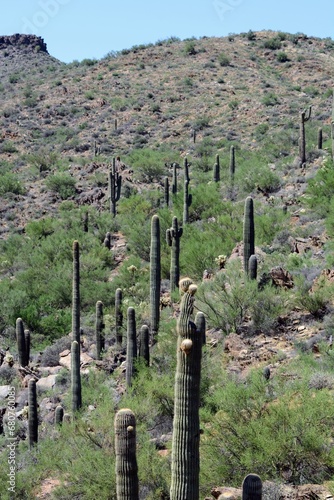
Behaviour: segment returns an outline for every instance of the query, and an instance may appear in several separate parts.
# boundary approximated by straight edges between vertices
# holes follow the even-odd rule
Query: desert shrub
[[[276,56],[278,61],[282,63],[285,62],[289,61],[288,55],[285,52],[281,51],[279,52],[278,52]]]
[[[334,188],[334,166],[333,161],[327,158],[324,161],[322,166],[318,170],[314,177],[308,182],[304,198],[304,202],[311,208],[317,212],[322,217],[327,215],[330,209],[332,200],[332,195]]]
[[[273,106],[279,103],[279,98],[272,92],[267,92],[269,93],[265,94],[261,101],[265,106]]]
[[[166,174],[165,162],[171,161],[168,153],[148,148],[134,149],[126,158],[126,162],[133,169],[135,178],[142,182],[150,182],[161,179],[162,176]]]
[[[14,381],[18,374],[15,368],[10,366],[6,364],[4,364],[0,366],[0,385],[9,385]]]
[[[275,192],[279,187],[281,183],[279,176],[264,163],[262,158],[261,158],[256,155],[252,155],[247,159],[240,158],[240,161],[237,162],[237,166],[235,172],[235,180],[241,192],[247,194],[251,193],[255,189],[259,189],[268,193]]]
[[[61,338],[57,340],[51,345],[46,347],[42,354],[40,362],[41,366],[50,367],[59,365],[59,354],[63,351],[67,349],[71,349],[71,338],[68,336]]]
[[[224,67],[225,66],[229,66],[230,64],[230,58],[223,52],[219,54],[218,59],[219,64]]]
[[[280,38],[276,37],[274,37],[267,40],[263,43],[263,47],[272,50],[276,50],[281,48],[281,42]]]
[[[20,194],[24,194],[25,190],[23,185],[19,179],[17,175],[10,172],[5,172],[4,174],[0,174],[0,196],[2,196],[6,194],[7,193]]]
[[[290,483],[301,484],[305,482],[319,483],[332,476],[333,458],[333,450],[329,443],[332,435],[330,416],[333,410],[333,402],[327,389],[318,390],[310,389],[305,376],[297,377],[287,385],[283,369],[273,381],[266,382],[261,372],[252,372],[246,381],[238,381],[221,370],[219,378],[206,395],[207,409],[211,406],[212,411],[204,417],[209,424],[206,434],[206,440],[202,447],[202,474],[218,474],[221,482],[237,486],[241,484],[242,478],[254,467],[263,480],[269,479],[282,480],[285,472],[289,471]],[[295,367],[296,373],[301,374],[303,368],[300,363]]]
[[[75,186],[76,182],[74,178],[67,174],[63,173],[55,174],[49,176],[45,181],[47,188],[59,195],[61,199],[66,199],[74,195],[76,192]]]
[[[184,54],[187,55],[195,55],[196,53],[196,48],[195,41],[191,40],[188,40],[184,42],[183,51]]]

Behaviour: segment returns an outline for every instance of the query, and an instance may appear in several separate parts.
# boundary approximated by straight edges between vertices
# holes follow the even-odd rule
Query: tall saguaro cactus
[[[116,343],[120,348],[122,345],[122,332],[123,322],[122,301],[122,289],[118,288],[117,287],[115,294],[115,321],[116,339]]]
[[[178,287],[180,276],[180,239],[183,233],[182,227],[179,228],[178,223],[178,219],[174,215],[172,222],[172,227],[166,230],[166,239],[167,243],[171,248],[171,258],[170,275],[171,293]]]
[[[234,184],[235,168],[235,147],[232,145],[230,149],[230,165],[229,163],[230,175],[231,182],[232,186]]]
[[[79,345],[77,341],[73,341],[71,345],[71,378],[72,400],[72,406],[73,416],[81,408],[82,404],[81,384],[80,367],[80,350]]]
[[[58,405],[55,410],[55,417],[54,422],[55,426],[58,426],[62,424],[64,419],[64,408],[60,405]]]
[[[120,198],[121,190],[122,177],[116,169],[116,163],[115,158],[113,158],[111,171],[110,169],[109,174],[109,178],[108,187],[110,202],[110,212],[115,218],[116,214],[116,205]]]
[[[132,382],[132,378],[134,374],[134,362],[137,357],[137,351],[136,328],[136,323],[135,310],[133,307],[129,307],[127,311],[127,338],[126,361],[126,386],[131,387]]]
[[[220,161],[218,153],[216,156],[216,160],[213,169],[213,181],[215,182],[219,182],[220,180]]]
[[[166,176],[164,179],[164,203],[166,208],[170,207],[169,206],[169,178]]]
[[[96,319],[95,323],[96,345],[96,359],[99,360],[101,359],[101,351],[104,350],[105,346],[104,330],[103,309],[103,305],[102,301],[97,301],[96,306]]]
[[[194,296],[197,288],[188,277],[181,280],[179,286],[182,294],[179,317],[177,321],[177,363],[175,381],[174,414],[173,427],[170,500],[199,500],[199,444],[200,436],[199,413],[202,342],[202,335],[197,329],[195,323],[190,319],[193,312]]]
[[[151,318],[151,328],[152,336],[155,337],[158,331],[160,315],[160,298],[161,276],[161,254],[160,231],[160,220],[158,216],[154,215],[151,221],[151,236],[150,259],[150,296]]]
[[[23,321],[21,318],[17,318],[16,323],[16,337],[18,352],[19,362],[22,367],[24,367],[28,366],[29,362],[28,351],[26,343],[26,338],[24,328]]]
[[[30,450],[38,441],[38,417],[37,400],[36,383],[36,379],[30,379],[28,385],[28,432],[29,444]]]
[[[243,236],[243,242],[244,246],[243,249],[243,253],[244,271],[248,276],[249,266],[249,260],[251,255],[255,254],[255,240],[254,217],[254,212],[253,201],[252,197],[248,196],[245,201],[244,215]]]
[[[242,490],[242,500],[262,500],[262,482],[260,477],[256,474],[249,474],[243,479]]]
[[[173,168],[172,186],[172,194],[175,195],[177,194],[177,169],[178,165],[175,161],[172,166]]]
[[[75,240],[73,243],[73,270],[72,293],[72,340],[78,342],[80,352],[80,261],[79,242]]]
[[[129,409],[120,409],[116,414],[114,422],[115,435],[116,475],[116,494],[117,500],[139,500],[138,469],[136,455],[136,421],[134,413]]]
[[[311,112],[312,106],[309,106],[308,110],[303,110],[300,115],[300,127],[299,148],[299,154],[302,165],[306,162],[306,143],[305,128],[305,124],[311,117]]]
[[[146,366],[149,366],[150,362],[149,338],[149,329],[147,325],[142,325],[140,332],[139,352],[139,356],[144,362]]]

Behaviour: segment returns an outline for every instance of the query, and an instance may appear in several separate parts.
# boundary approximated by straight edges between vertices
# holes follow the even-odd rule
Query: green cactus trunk
[[[96,345],[96,359],[99,360],[101,359],[101,353],[105,348],[104,328],[103,313],[103,304],[101,301],[97,301],[96,306],[96,319],[95,323]]]
[[[299,154],[302,165],[306,163],[306,143],[305,128],[305,124],[311,117],[311,110],[312,108],[311,105],[308,109],[303,111],[300,116],[300,127],[299,148]]]
[[[166,208],[170,207],[169,206],[169,180],[167,176],[166,176],[164,180],[164,203]]]
[[[24,330],[23,320],[21,318],[17,318],[16,323],[16,337],[18,352],[19,362],[20,366],[24,367],[28,366],[29,362],[29,359],[27,351],[26,338]]]
[[[158,215],[153,215],[151,223],[151,236],[150,259],[150,296],[151,318],[151,331],[154,339],[158,333],[160,316],[160,298],[161,276],[161,255],[160,232],[160,221]]]
[[[62,406],[58,405],[55,410],[55,421],[54,419],[55,426],[58,426],[62,424],[64,419],[64,409]]]
[[[31,337],[30,332],[27,328],[25,331],[24,329],[25,344],[26,348],[27,364],[28,366],[29,364],[30,359],[30,355]]]
[[[75,416],[76,412],[81,408],[82,404],[81,384],[80,365],[80,350],[79,345],[77,341],[73,341],[71,347],[71,379],[72,401],[72,408],[73,416]]]
[[[72,294],[72,341],[78,342],[80,351],[80,261],[79,242],[74,240],[73,245],[73,271]]]
[[[29,446],[30,450],[33,446],[35,446],[38,441],[38,417],[37,402],[36,379],[30,379],[28,385],[28,430]]]
[[[106,248],[108,248],[109,251],[111,248],[111,233],[109,232],[107,232],[105,236],[105,238],[103,244]]]
[[[116,205],[120,198],[121,190],[122,178],[116,170],[116,163],[115,158],[113,158],[111,171],[110,169],[109,174],[109,178],[108,187],[110,202],[110,212],[114,218],[116,215]]]
[[[150,362],[149,338],[149,329],[147,325],[142,325],[140,332],[139,354],[139,356],[144,362],[146,366],[149,366]]]
[[[180,281],[180,289],[183,294],[181,300],[180,313],[177,323],[178,338],[177,343],[177,364],[175,382],[174,414],[173,427],[170,500],[199,500],[199,445],[200,435],[199,416],[202,334],[196,330],[196,326],[190,319],[193,312],[194,294],[197,288],[188,278]]]
[[[248,272],[249,260],[251,255],[255,254],[255,240],[254,217],[254,213],[253,200],[250,196],[245,199],[244,219],[243,234],[243,241],[244,247],[243,252],[244,272],[248,277]]]
[[[250,280],[256,280],[257,278],[257,258],[254,254],[250,256],[248,266],[248,272]]]
[[[173,165],[173,169],[172,186],[172,194],[175,195],[177,194],[177,163],[174,162]]]
[[[116,414],[114,422],[115,435],[116,475],[116,494],[117,500],[139,500],[139,493],[138,470],[136,455],[136,421],[135,416],[130,409],[121,409]]]
[[[137,357],[137,349],[136,326],[135,308],[129,307],[127,311],[127,339],[126,362],[126,386],[129,388],[132,384],[132,379],[134,375],[135,371],[134,363]]]
[[[230,174],[231,183],[232,185],[234,184],[235,168],[235,147],[232,145],[230,149],[230,166],[229,164]]]
[[[171,255],[170,278],[170,284],[171,292],[175,291],[178,287],[180,276],[180,239],[183,233],[183,229],[178,227],[178,221],[177,217],[173,217],[172,224],[171,228],[167,229],[166,234],[166,239],[167,243],[171,248]]]
[[[323,135],[322,128],[320,128],[318,129],[317,146],[319,150],[322,150],[323,148]]]
[[[220,161],[218,153],[216,156],[216,160],[213,169],[213,181],[215,182],[219,182],[220,180]]]
[[[122,290],[119,288],[117,288],[115,294],[115,323],[116,339],[116,343],[118,347],[122,347],[122,331],[123,323],[122,302]]]
[[[205,345],[206,343],[206,323],[205,316],[202,312],[198,311],[195,317],[195,323],[197,331],[198,332],[199,332],[202,338],[202,344]]]
[[[245,478],[242,485],[242,500],[262,500],[262,483],[261,479],[258,475],[254,474],[250,474],[245,477]]]

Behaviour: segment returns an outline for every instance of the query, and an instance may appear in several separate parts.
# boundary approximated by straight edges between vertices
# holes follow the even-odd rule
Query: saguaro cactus
[[[205,316],[202,312],[198,311],[195,317],[195,323],[197,331],[201,334],[202,338],[202,342],[204,346],[206,343],[206,321]]]
[[[122,178],[118,171],[116,171],[116,163],[115,158],[113,158],[111,171],[110,169],[109,174],[109,184],[108,188],[110,201],[110,212],[115,218],[116,214],[116,205],[120,198]]]
[[[96,345],[96,359],[99,360],[101,359],[101,351],[105,349],[104,327],[105,327],[103,319],[103,305],[102,301],[97,301],[96,306],[96,319],[95,323]]]
[[[71,345],[71,378],[72,400],[72,406],[73,416],[81,408],[82,404],[81,384],[80,367],[80,352],[79,345],[77,341],[73,341]]]
[[[73,245],[73,270],[72,293],[72,340],[78,342],[79,346],[79,356],[80,354],[80,263],[79,242],[74,240]]]
[[[139,357],[143,360],[147,367],[150,363],[149,337],[149,329],[147,325],[142,325],[140,332],[139,354]]]
[[[37,402],[36,383],[36,379],[30,379],[28,385],[28,432],[29,444],[30,450],[38,441],[38,415]]]
[[[123,346],[122,345],[122,331],[123,323],[122,302],[122,290],[119,288],[117,288],[115,294],[115,320],[116,342],[119,347]]]
[[[243,234],[243,238],[244,248],[243,253],[244,271],[248,276],[249,259],[251,255],[255,254],[255,239],[254,218],[254,214],[253,201],[252,197],[248,196],[245,201],[244,218]]]
[[[262,500],[262,483],[261,479],[258,475],[254,474],[249,474],[244,478],[242,486],[242,500]]]
[[[321,126],[319,129],[318,127],[318,129],[317,146],[319,150],[322,150],[323,146],[323,134]]]
[[[232,145],[230,149],[230,163],[229,167],[230,171],[230,177],[232,185],[234,183],[235,169],[235,147]]]
[[[214,164],[213,171],[213,181],[215,182],[219,182],[220,180],[220,161],[218,153],[216,156],[216,160]]]
[[[251,255],[249,259],[248,266],[248,270],[249,278],[252,280],[256,280],[257,278],[257,256],[255,255]]]
[[[134,413],[129,409],[121,409],[116,414],[114,422],[115,435],[116,475],[116,492],[117,500],[139,500],[138,469],[136,455],[136,421]]]
[[[175,195],[176,195],[177,191],[177,169],[178,165],[175,161],[172,166],[173,168],[172,186],[172,194]]]
[[[160,220],[158,216],[154,215],[151,221],[151,236],[150,259],[150,296],[151,318],[151,330],[153,337],[157,334],[159,326],[160,312],[160,297],[161,275],[161,255],[160,232]]]
[[[167,176],[164,179],[164,199],[165,207],[167,207],[168,209],[169,203],[169,180]]]
[[[309,106],[308,110],[303,110],[300,115],[300,127],[299,148],[299,154],[302,165],[306,162],[306,147],[305,128],[305,124],[311,117],[311,112],[312,106]]]
[[[183,213],[183,223],[185,224],[189,222],[189,207],[191,206],[192,202],[192,194],[189,193],[189,180],[185,179],[184,184],[184,194]]]
[[[30,352],[31,338],[30,331],[27,329],[25,329],[24,332],[25,341],[26,349],[27,360],[27,364],[29,364],[30,358]]]
[[[64,419],[64,408],[60,405],[58,405],[55,410],[55,421],[54,419],[55,426],[57,426],[61,425]]]
[[[27,350],[26,336],[25,335],[23,321],[21,318],[17,318],[16,323],[16,336],[18,352],[19,362],[22,367],[24,367],[28,366],[29,362],[29,358]]]
[[[133,307],[129,307],[127,311],[127,339],[126,362],[126,386],[131,387],[132,382],[132,378],[134,374],[134,362],[137,357],[137,351],[136,328],[136,323],[135,310]]]
[[[180,276],[180,239],[183,233],[183,229],[178,227],[178,221],[177,217],[173,217],[172,224],[171,228],[167,229],[166,234],[166,240],[168,245],[171,246],[171,258],[170,273],[170,277],[171,293],[178,287]]]
[[[177,321],[177,364],[175,380],[175,390],[172,450],[170,500],[199,500],[199,441],[200,437],[199,414],[202,339],[202,335],[197,329],[195,323],[190,319],[193,312],[194,296],[197,288],[188,277],[181,280],[179,286],[182,294],[179,317]]]

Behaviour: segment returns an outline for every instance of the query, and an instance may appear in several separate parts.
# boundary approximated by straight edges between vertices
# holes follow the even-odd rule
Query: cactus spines
[[[96,319],[95,323],[96,343],[96,359],[99,360],[101,359],[101,353],[105,348],[104,327],[105,327],[103,319],[103,305],[102,301],[97,301],[96,306]]]
[[[118,288],[117,287],[115,294],[115,325],[116,339],[116,343],[120,348],[122,345],[122,332],[123,322],[122,301],[122,289]]]
[[[150,296],[151,318],[151,330],[153,338],[155,337],[158,332],[160,315],[160,298],[161,276],[161,254],[160,231],[160,220],[158,216],[154,215],[151,221],[151,236],[150,259]]]
[[[73,270],[72,293],[72,340],[78,342],[80,350],[80,261],[79,246],[79,242],[75,240],[73,243]]]
[[[31,449],[38,441],[38,415],[37,404],[36,379],[30,379],[28,385],[28,428],[29,448]]]
[[[175,382],[174,414],[173,425],[172,458],[172,470],[170,496],[170,500],[199,500],[199,443],[200,437],[199,414],[202,339],[202,334],[198,332],[195,323],[190,319],[193,312],[194,296],[197,288],[188,277],[180,281],[180,288],[183,292],[180,308],[180,313],[177,323],[178,338],[177,343],[177,364]]]
[[[172,224],[171,228],[167,229],[166,234],[166,240],[168,245],[171,246],[171,255],[170,276],[171,292],[178,288],[179,281],[180,277],[180,239],[183,233],[183,228],[178,226],[178,221],[177,217],[173,217]]]
[[[305,128],[305,124],[311,117],[311,112],[312,106],[309,106],[308,110],[304,109],[301,113],[300,118],[300,127],[299,148],[299,154],[302,165],[306,163],[306,147]]]
[[[55,426],[58,426],[62,424],[64,419],[64,408],[60,405],[58,405],[55,410],[55,418],[54,420]]]
[[[234,183],[235,167],[235,147],[232,145],[230,149],[230,166],[229,164],[230,172],[230,177],[232,185]]]
[[[136,455],[136,421],[134,413],[129,409],[121,409],[115,414],[114,427],[115,431],[116,479],[116,494],[117,500],[139,500],[139,493],[138,470]]]
[[[142,325],[141,329],[140,330],[139,353],[139,357],[143,360],[146,366],[149,366],[150,362],[149,338],[149,329],[147,325]]]
[[[320,128],[318,129],[317,146],[319,150],[322,150],[323,146],[323,137],[322,128]]]
[[[172,194],[175,195],[176,195],[177,191],[177,170],[178,164],[174,162],[172,166],[173,168],[172,186]]]
[[[185,180],[189,182],[190,181],[189,172],[189,165],[188,160],[186,157],[184,160],[184,176]]]
[[[248,474],[244,479],[242,485],[242,500],[262,500],[262,482],[260,477],[256,474]]]
[[[116,169],[116,163],[115,158],[113,158],[111,171],[110,169],[109,174],[109,183],[108,187],[110,202],[110,212],[115,218],[116,214],[116,205],[120,198],[121,191],[122,177]]]
[[[249,259],[251,255],[255,254],[255,241],[254,218],[254,213],[253,200],[251,196],[248,196],[245,201],[244,217],[243,234],[243,242],[244,246],[243,251],[244,271],[248,276],[249,264]]]
[[[72,408],[73,416],[81,408],[82,404],[81,386],[80,365],[80,350],[78,341],[73,341],[71,345],[71,379],[72,401]]]
[[[216,156],[216,160],[214,164],[213,171],[213,181],[215,182],[219,182],[220,180],[220,161],[218,153]]]
[[[131,387],[132,382],[132,378],[134,374],[134,363],[137,357],[137,350],[136,327],[136,323],[135,310],[133,307],[129,307],[127,311],[127,338],[126,361],[126,386]]]
[[[16,336],[18,352],[19,362],[22,367],[24,367],[28,366],[29,362],[29,360],[27,350],[26,339],[24,329],[23,321],[21,318],[17,318],[16,323]]]
[[[248,273],[250,280],[256,280],[257,278],[257,256],[253,254],[253,255],[250,256],[248,264]]]
[[[195,317],[195,324],[198,332],[201,336],[203,345],[207,344],[206,343],[206,323],[205,316],[202,312],[198,311]]]
[[[169,180],[167,176],[164,179],[164,199],[165,207],[167,207],[168,209],[169,203]]]

